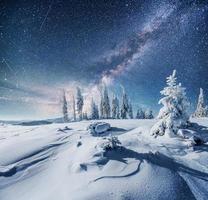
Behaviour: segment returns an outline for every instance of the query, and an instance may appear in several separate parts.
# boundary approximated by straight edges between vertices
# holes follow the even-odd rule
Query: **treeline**
[[[124,89],[120,98],[114,94],[111,100],[108,93],[108,88],[104,85],[100,91],[100,96],[98,97],[96,96],[91,98],[90,108],[87,112],[83,112],[84,100],[83,95],[79,87],[76,88],[76,94],[72,96],[72,99],[70,107],[72,108],[72,121],[77,121],[95,119],[134,119],[132,118],[141,119],[150,119],[154,118],[153,113],[151,109],[146,109],[138,108],[134,116],[134,114],[131,102],[126,93]],[[203,117],[208,117],[208,107],[205,103],[204,97],[204,93],[202,88],[200,88],[200,92],[199,94],[197,106],[195,112],[191,116],[196,118]],[[68,111],[68,105],[65,93],[63,90],[63,99],[62,97],[63,106],[62,104],[63,118],[64,122],[69,122]],[[100,98],[100,102],[98,103],[93,100]],[[180,83],[177,87],[178,91],[181,87]],[[177,106],[180,106],[180,102],[179,102]],[[166,100],[167,99],[163,99],[162,102]],[[166,93],[168,91],[165,91],[165,95]],[[168,109],[173,109],[172,107]]]
[[[90,108],[88,112],[83,112],[84,100],[83,96],[79,87],[76,88],[76,94],[72,96],[71,106],[72,108],[72,119],[73,121],[77,121],[95,119],[134,119],[132,118],[141,119],[150,119],[154,118],[152,110],[149,109],[145,110],[141,108],[138,108],[136,113],[134,116],[134,114],[131,102],[127,95],[127,94],[123,88],[122,96],[120,98],[114,94],[111,100],[108,93],[108,88],[104,85],[100,91],[100,97],[93,97],[92,97],[90,105]],[[63,98],[62,102],[63,102],[62,108],[63,114],[63,118],[64,122],[65,122],[69,121],[68,112],[68,105],[65,93],[65,91],[63,91]],[[100,102],[97,104],[94,99],[96,98],[100,98]]]

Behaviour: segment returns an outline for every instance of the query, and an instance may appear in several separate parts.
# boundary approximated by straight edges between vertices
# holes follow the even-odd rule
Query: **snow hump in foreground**
[[[193,126],[188,130],[182,132],[195,133],[204,139],[205,143],[199,146],[189,146],[190,142],[189,138],[185,139],[178,137],[173,138],[163,137],[154,138],[149,133],[151,127],[155,124],[156,120],[103,120],[104,122],[109,123],[111,128],[102,134],[93,135],[87,129],[92,121],[86,121],[62,124],[54,124],[30,126],[12,125],[2,125],[0,128],[0,199],[3,200],[70,200],[89,200],[93,199],[110,200],[130,199],[155,200],[193,200],[191,199],[204,200],[208,198],[208,119],[203,118],[193,121],[192,119]]]

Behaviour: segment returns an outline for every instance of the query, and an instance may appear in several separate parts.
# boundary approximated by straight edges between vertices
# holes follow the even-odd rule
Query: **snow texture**
[[[27,126],[3,124],[0,127],[0,199],[5,200],[70,200],[88,200],[95,199],[104,200],[127,199],[136,200],[140,199],[147,200],[206,200],[208,195],[208,118],[201,118],[199,119],[191,119],[191,126],[187,129],[181,129],[181,137],[159,137],[155,138],[151,136],[150,131],[153,125],[158,121],[157,119],[147,120],[105,120],[105,123],[111,124],[111,129],[102,136],[96,137],[89,133],[87,128],[93,121],[85,121],[60,124],[55,124],[32,126]],[[190,139],[193,135],[202,138],[204,143],[200,145],[190,145]],[[103,148],[107,143],[117,148]]]

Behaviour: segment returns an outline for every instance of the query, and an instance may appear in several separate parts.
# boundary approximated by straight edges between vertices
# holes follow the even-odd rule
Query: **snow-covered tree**
[[[117,112],[116,119],[120,119],[120,115],[119,102],[119,98],[118,100],[118,107]]]
[[[118,98],[114,95],[112,101],[112,118],[114,119],[119,118],[119,102]]]
[[[140,108],[138,108],[136,116],[136,119],[144,119],[145,118],[145,114],[143,110]]]
[[[101,95],[100,105],[99,109],[100,107],[100,119],[103,119],[103,97]]]
[[[88,117],[87,112],[84,112],[83,115],[82,119],[83,117],[83,120],[88,120]]]
[[[79,116],[79,120],[82,120],[82,112],[84,103],[82,93],[81,95],[81,91],[79,87],[77,87],[76,102],[78,114]]]
[[[99,114],[98,107],[95,103],[93,99],[92,98],[91,105],[91,111],[90,115],[91,119],[99,119]]]
[[[107,119],[110,118],[110,104],[109,100],[108,91],[106,86],[104,86],[103,97],[103,104],[102,102],[103,110],[103,118]]]
[[[103,110],[103,102],[104,102],[103,98],[103,94],[102,87],[100,89],[100,108],[99,106],[100,110],[100,118],[103,119],[104,118],[103,115],[104,111]]]
[[[133,119],[133,111],[131,102],[129,102],[128,115],[130,119]]]
[[[73,120],[76,121],[76,114],[75,101],[74,94],[72,97],[72,102],[73,116]]]
[[[152,110],[148,109],[145,111],[145,119],[153,119],[154,118]]]
[[[195,113],[194,111],[193,117],[206,117],[208,114],[208,109],[206,105],[205,106],[204,97],[204,93],[202,88],[200,88],[200,93],[198,99],[197,107]]]
[[[67,102],[65,92],[63,89],[63,99],[62,103],[63,103],[62,107],[63,115],[63,120],[64,122],[68,122],[69,121],[68,114]]]
[[[128,110],[129,108],[127,95],[124,89],[123,88],[122,100],[121,104],[121,108],[120,115],[122,119],[126,119],[127,117]]]
[[[189,104],[186,97],[185,88],[181,86],[181,83],[177,84],[176,71],[175,69],[172,74],[168,77],[167,78],[167,87],[164,88],[161,92],[161,93],[164,97],[158,102],[164,106],[160,109],[158,116],[159,121],[152,127],[151,131],[152,135],[158,136],[159,135],[167,135],[171,137],[175,136],[177,133],[179,128],[185,127],[189,124],[188,123],[189,118],[187,114],[187,109]]]

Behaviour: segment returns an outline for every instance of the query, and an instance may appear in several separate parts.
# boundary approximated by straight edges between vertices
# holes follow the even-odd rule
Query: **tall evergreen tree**
[[[119,118],[119,102],[118,98],[114,95],[112,101],[112,118],[114,119]]]
[[[202,88],[200,88],[200,93],[198,99],[197,107],[195,113],[192,115],[195,117],[206,117],[208,113],[208,110],[206,104],[205,106],[204,97],[204,93]]]
[[[110,104],[109,100],[108,91],[106,86],[104,86],[103,97],[103,118],[107,119],[110,118]]]
[[[73,116],[73,120],[76,121],[76,114],[75,101],[74,94],[72,97],[72,102]]]
[[[90,115],[91,119],[99,119],[99,114],[98,107],[95,103],[93,99],[92,98],[91,105],[91,114]]]
[[[117,111],[116,118],[119,119],[120,119],[120,114],[119,103],[119,99],[117,97]]]
[[[126,119],[127,117],[127,113],[129,108],[127,95],[124,89],[123,88],[122,100],[121,104],[121,108],[120,115],[122,119]]]
[[[79,120],[82,120],[82,112],[84,103],[82,93],[81,95],[81,91],[79,87],[77,87],[77,91],[76,100],[77,109],[79,117]]]
[[[145,114],[143,110],[140,108],[138,108],[136,116],[136,119],[144,119],[145,118]]]
[[[103,101],[104,103],[103,96],[103,91],[102,90],[104,89],[100,88],[100,119],[101,119],[105,118],[103,117],[104,113],[103,108]]]
[[[172,74],[168,77],[167,78],[167,87],[164,88],[161,92],[161,94],[165,96],[158,102],[164,106],[160,109],[160,111],[158,117],[160,120],[152,127],[151,132],[152,134],[156,136],[161,135],[167,135],[171,137],[175,136],[177,133],[178,129],[182,127],[186,127],[189,123],[188,122],[189,118],[187,114],[188,102],[186,97],[185,88],[181,87],[181,83],[177,84],[176,72],[175,69]]]
[[[82,119],[83,117],[83,120],[88,120],[88,117],[87,112],[84,112],[83,115]]]
[[[152,110],[148,109],[145,111],[145,119],[153,119],[154,118]]]
[[[133,119],[133,111],[131,102],[129,102],[128,114],[130,119]]]
[[[67,100],[66,99],[65,90],[63,90],[63,104],[62,108],[63,114],[63,120],[64,122],[68,122],[69,120],[68,115]]]

